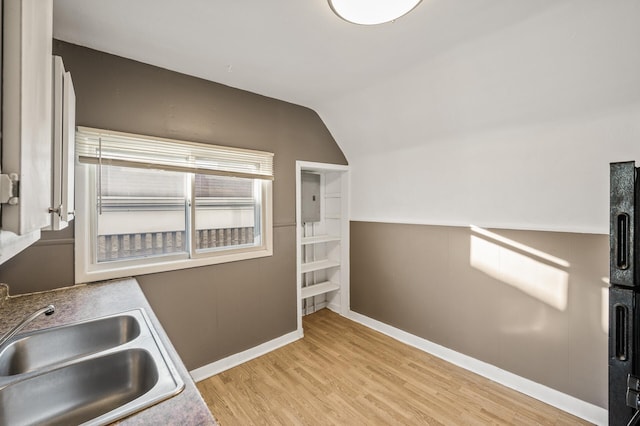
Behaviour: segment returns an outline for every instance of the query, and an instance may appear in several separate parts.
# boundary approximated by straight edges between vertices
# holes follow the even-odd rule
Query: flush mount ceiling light
[[[367,25],[374,25],[392,21],[406,14],[415,8],[422,0],[328,0],[329,4],[332,9],[338,16],[347,21],[358,24]]]

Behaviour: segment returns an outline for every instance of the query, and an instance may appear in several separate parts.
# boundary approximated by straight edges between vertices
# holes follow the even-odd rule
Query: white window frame
[[[193,243],[188,249],[189,252],[102,262],[97,262],[95,254],[96,244],[94,231],[97,219],[95,179],[93,170],[99,166],[76,162],[76,204],[75,227],[75,284],[154,273],[260,258],[273,255],[273,225],[272,180],[260,180],[262,188],[261,219],[261,245],[248,247],[232,247],[209,251],[196,251]],[[191,219],[191,228],[185,230],[193,236],[195,227]],[[190,208],[189,214],[193,214],[194,209]]]

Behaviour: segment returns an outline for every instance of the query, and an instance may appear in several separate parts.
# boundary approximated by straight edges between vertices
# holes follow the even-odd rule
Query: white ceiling
[[[377,26],[360,26],[347,23],[333,14],[326,0],[180,0],[54,0],[54,36],[59,39],[246,90],[316,109],[327,102],[388,79],[399,72],[469,39],[499,30],[543,9],[555,1],[551,0],[424,0],[414,11],[394,22]]]
[[[640,133],[640,0],[424,0],[414,11],[392,23],[369,27],[350,24],[335,16],[324,0],[54,0],[54,36],[62,40],[309,107],[318,113],[349,161],[351,173],[351,219],[387,222],[456,224],[606,233],[607,227],[607,162],[638,158]]]

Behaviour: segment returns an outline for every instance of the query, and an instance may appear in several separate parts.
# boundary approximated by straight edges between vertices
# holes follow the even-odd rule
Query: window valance
[[[203,143],[199,143],[130,134],[78,126],[76,133],[76,153],[80,162],[87,163],[127,167],[148,168],[204,174],[273,180],[273,153],[253,150],[227,147]]]

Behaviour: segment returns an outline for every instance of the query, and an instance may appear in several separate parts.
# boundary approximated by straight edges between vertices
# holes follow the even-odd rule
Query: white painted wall
[[[640,159],[640,0],[595,1],[565,1],[496,32],[455,47],[430,60],[420,62],[385,81],[316,108],[350,161],[352,179],[351,220],[416,223],[608,233],[608,162]]]

